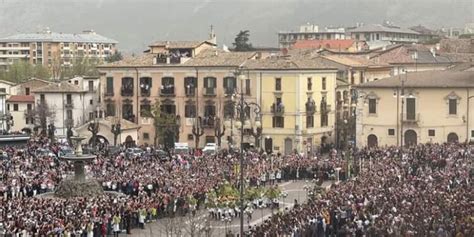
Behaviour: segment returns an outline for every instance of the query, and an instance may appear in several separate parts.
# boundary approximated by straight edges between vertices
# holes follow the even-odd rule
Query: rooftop
[[[389,26],[378,24],[368,24],[370,25],[365,25],[349,30],[349,32],[354,33],[374,32],[389,32],[396,33],[415,34],[421,34],[411,29],[410,29],[393,26]]]
[[[243,66],[250,69],[271,70],[278,70],[282,69],[289,70],[316,70],[321,69],[325,70],[330,69],[338,69],[332,62],[321,57],[291,56],[277,56],[263,59],[257,59],[247,60]]]
[[[210,42],[206,41],[158,41],[151,44],[150,47],[160,47],[158,46],[165,47],[171,49],[176,49],[191,48],[195,48],[199,46],[204,43],[211,44]]]
[[[34,96],[32,95],[12,95],[9,99],[8,97],[7,102],[18,102],[29,103],[27,102],[33,103],[34,101]]]
[[[35,93],[60,93],[64,92],[75,93],[81,93],[86,92],[86,91],[79,87],[75,85],[73,85],[67,82],[62,82],[58,83],[55,83],[41,87],[32,91]]]
[[[316,48],[314,49],[325,48],[336,49],[345,50],[349,48],[353,45],[354,41],[354,40],[350,39],[346,39],[344,40],[297,40],[293,46],[292,47],[292,48],[297,49],[301,49]]]
[[[94,32],[80,33],[76,34],[72,33],[61,33],[53,32],[47,31],[49,32],[31,33],[25,33],[13,35],[2,38],[0,38],[0,42],[57,42],[92,43],[102,43],[117,44],[118,41],[105,37]]]
[[[420,72],[409,73],[406,75],[400,75],[403,77],[407,77],[404,83],[404,86],[410,88],[464,88],[468,87],[470,88],[474,88],[474,71],[466,71],[462,72],[456,71],[426,71]],[[394,76],[386,78],[380,80],[368,82],[356,87],[363,88],[390,88],[401,87],[401,83],[400,76]]]

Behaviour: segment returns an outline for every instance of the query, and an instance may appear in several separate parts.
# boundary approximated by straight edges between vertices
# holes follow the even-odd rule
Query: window
[[[355,72],[353,71],[351,71],[351,77],[350,75],[351,85],[353,85],[355,84]]]
[[[194,138],[193,134],[188,134],[187,137],[188,140],[193,140]]]
[[[223,87],[225,91],[225,94],[233,94],[235,91],[237,87],[236,82],[236,78],[234,77],[225,77],[223,81]]]
[[[94,112],[90,112],[89,115],[89,120],[93,120],[94,118]]]
[[[67,119],[71,119],[73,118],[72,114],[73,116],[72,111],[73,110],[66,110]]]
[[[395,134],[395,129],[388,129],[388,135],[390,136],[394,136]]]
[[[174,90],[174,78],[172,77],[163,77],[161,83],[162,81],[161,90],[161,94],[168,95],[173,95],[175,93]]]
[[[0,88],[0,92],[6,93],[6,88]]]
[[[474,130],[471,130],[471,137],[474,137]]]
[[[251,95],[251,81],[250,79],[246,79],[245,84],[245,94],[247,95]]]
[[[45,102],[45,95],[44,94],[40,94],[40,100],[42,103]]]
[[[322,90],[326,90],[326,77],[322,77]]]
[[[365,82],[364,75],[362,71],[360,71],[359,75],[360,79],[360,83],[364,83]]]
[[[429,129],[428,132],[428,136],[432,137],[435,136],[435,130],[433,129]]]
[[[91,99],[90,101],[90,105],[93,105],[93,100]]]
[[[79,83],[78,80],[75,80],[74,83],[76,85],[80,84]]]
[[[409,120],[415,120],[416,118],[416,103],[415,98],[407,98],[406,101],[406,119]]]
[[[203,92],[207,95],[215,95],[216,82],[216,78],[214,77],[208,77],[204,78],[204,84],[205,92]]]
[[[150,96],[150,94],[152,83],[152,78],[150,77],[141,77],[140,80],[140,88],[141,96]]]
[[[94,82],[91,80],[89,80],[88,83],[88,90],[89,92],[93,92],[94,90]]]
[[[150,136],[149,138],[149,133],[143,133],[143,139],[148,140],[149,140]]]
[[[133,96],[133,92],[134,88],[133,78],[129,77],[124,77],[123,79],[122,77],[121,91],[121,95],[124,96]],[[109,95],[113,95],[113,90],[112,93]]]
[[[312,90],[312,79],[313,78],[309,77],[307,79],[307,90],[310,91]]]
[[[215,136],[206,136],[205,139],[206,143],[215,143]]]
[[[27,87],[25,89],[25,95],[30,95],[30,89],[31,88]]]
[[[275,78],[275,91],[281,91],[281,78]]]
[[[187,96],[194,96],[195,94],[195,88],[197,88],[197,78],[195,77],[186,77],[185,79],[184,77],[184,82],[185,92]]]
[[[186,104],[185,107],[185,117],[188,118],[195,118],[196,116],[196,105],[194,104]]]
[[[7,104],[7,110],[10,111],[10,104]]]
[[[284,128],[284,117],[280,116],[274,116],[273,119],[272,124],[273,122],[273,128]]]
[[[32,104],[27,104],[27,111],[31,111],[32,109]]]
[[[151,105],[149,104],[141,104],[140,107],[140,116],[144,117],[148,117],[151,113]]]
[[[67,94],[66,97],[66,104],[70,105],[71,103],[72,105],[72,95],[71,94]]]
[[[115,116],[115,105],[111,103],[107,103],[106,108],[106,116]]]
[[[314,126],[314,116],[306,116],[306,127],[309,128],[313,128]]]
[[[376,99],[369,99],[369,114],[375,114],[377,113],[376,106],[376,101],[377,103]]]
[[[224,109],[223,114],[224,112],[224,118],[232,118],[234,115],[234,103],[231,101],[227,101],[224,105]]]
[[[328,125],[328,114],[326,113],[322,113],[321,116],[321,127],[327,127]]]
[[[457,113],[457,99],[449,99],[449,115],[456,115]]]
[[[133,105],[131,104],[123,104],[122,107],[122,118],[127,120],[133,122],[135,118],[135,115],[133,113]]]
[[[13,111],[18,111],[18,104],[13,104]]]

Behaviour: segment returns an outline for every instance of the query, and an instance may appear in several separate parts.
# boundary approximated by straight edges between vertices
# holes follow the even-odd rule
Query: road
[[[195,236],[225,236],[225,232],[239,233],[240,227],[240,218],[235,218],[229,222],[208,220],[209,213],[205,210],[201,210],[194,218],[189,215],[177,218],[164,218],[154,222],[147,223],[144,229],[133,229],[132,234],[128,236],[137,237],[157,237],[161,236],[165,237],[170,236],[177,237],[194,235]],[[307,194],[304,188],[307,185],[314,185],[307,181],[300,181],[294,182],[290,181],[279,184],[280,187],[283,191],[289,193],[287,197],[280,200],[280,208],[292,208],[296,199],[300,203],[305,202],[307,198]],[[258,225],[263,221],[271,216],[272,212],[268,207],[264,209],[258,209],[254,210],[252,220],[247,220],[247,216],[244,217],[245,225],[244,230],[248,230],[248,223],[252,226]],[[210,226],[209,231],[199,231],[198,229],[206,226]],[[324,182],[322,187],[328,187],[331,182]],[[120,236],[127,236],[127,235],[124,234]],[[275,212],[278,210],[273,210]]]

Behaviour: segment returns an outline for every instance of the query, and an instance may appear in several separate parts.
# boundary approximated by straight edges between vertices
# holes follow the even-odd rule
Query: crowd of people
[[[373,148],[354,152],[354,156],[365,164],[357,177],[335,185],[326,192],[320,194],[305,204],[297,205],[293,209],[281,212],[273,216],[252,230],[253,236],[318,236],[436,236],[443,237],[454,236],[458,237],[469,236],[474,236],[474,213],[472,181],[474,147],[464,144],[427,144],[412,147],[408,149],[401,150],[395,147]]]
[[[100,152],[95,160],[86,166],[87,176],[96,178],[106,191],[113,191],[125,194],[121,196],[80,197],[68,199],[45,197],[37,197],[41,194],[53,191],[59,182],[72,174],[74,169],[73,165],[59,160],[55,154],[36,152],[45,148],[55,153],[60,152],[59,144],[51,144],[47,138],[30,141],[25,147],[10,147],[3,150],[5,155],[0,161],[0,229],[4,230],[6,236],[101,236],[126,230],[129,234],[132,228],[145,226],[145,221],[165,216],[182,215],[194,208],[203,207],[208,191],[217,188],[225,182],[238,186],[239,157],[225,152],[199,157],[189,154],[173,154],[170,159],[162,159],[151,152],[145,156],[128,157],[123,153],[109,154],[105,151]],[[283,156],[268,156],[253,152],[247,152],[245,156],[245,177],[247,185],[268,185],[286,179],[329,177],[335,168],[344,165],[342,160],[315,159],[311,157]],[[190,197],[198,201],[196,206],[189,202]]]

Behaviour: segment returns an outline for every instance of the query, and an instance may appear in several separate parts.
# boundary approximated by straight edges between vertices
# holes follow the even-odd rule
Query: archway
[[[404,136],[404,143],[406,147],[412,146],[417,144],[417,133],[413,130],[406,130]]]
[[[273,152],[273,142],[272,138],[268,137],[266,137],[264,142],[265,144],[265,149],[266,153],[270,154],[271,153]]]
[[[367,145],[369,148],[373,147],[377,147],[378,145],[378,139],[376,135],[372,134],[370,134],[367,138]]]
[[[292,139],[290,138],[286,138],[284,141],[284,151],[285,155],[290,155],[293,151],[293,146]]]
[[[125,145],[127,148],[135,146],[135,142],[131,136],[130,135],[126,137],[125,141]]]
[[[459,140],[458,135],[455,133],[449,133],[447,137],[447,142],[450,143],[457,143]]]

